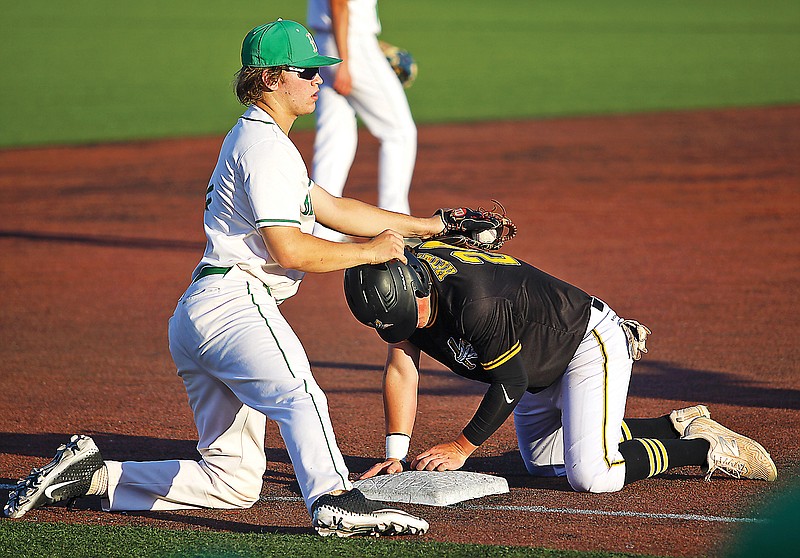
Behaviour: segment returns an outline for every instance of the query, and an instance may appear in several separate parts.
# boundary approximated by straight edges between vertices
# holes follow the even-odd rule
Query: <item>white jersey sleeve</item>
[[[252,147],[244,156],[240,164],[243,189],[250,203],[256,227],[283,226],[301,227],[302,222],[311,212],[309,192],[311,184],[302,161],[293,160],[301,157],[295,148],[290,149],[284,144],[272,142],[262,142]]]

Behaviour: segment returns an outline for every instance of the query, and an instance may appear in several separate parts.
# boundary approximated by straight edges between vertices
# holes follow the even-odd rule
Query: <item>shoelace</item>
[[[29,475],[23,479],[21,479],[13,490],[10,499],[13,496],[18,498],[21,494],[27,494],[29,490],[37,488],[41,483],[42,477],[40,474],[42,469],[33,469]]]
[[[48,466],[58,463],[67,449],[71,449],[74,454],[78,444],[67,443],[59,447],[52,461],[44,467],[32,469],[28,476],[20,480],[9,496],[9,504],[12,499],[18,500],[21,495],[26,495],[29,491],[38,487],[47,475],[46,470]]]

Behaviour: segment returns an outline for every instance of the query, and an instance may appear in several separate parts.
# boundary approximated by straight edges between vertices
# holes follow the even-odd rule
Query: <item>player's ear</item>
[[[267,91],[274,91],[282,75],[283,71],[275,71],[269,68],[265,68],[261,74],[261,80],[263,84]]]

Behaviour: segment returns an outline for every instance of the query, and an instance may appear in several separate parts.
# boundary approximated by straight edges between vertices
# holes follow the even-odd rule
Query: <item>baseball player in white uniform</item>
[[[378,183],[378,206],[395,212],[410,213],[408,197],[416,157],[417,132],[404,90],[381,49],[377,37],[382,30],[377,11],[377,0],[308,0],[307,23],[314,33],[321,53],[343,59],[339,66],[322,68],[324,83],[320,90],[316,114],[317,122],[313,161],[313,179],[336,197],[341,195],[357,149],[357,115],[380,142]],[[318,226],[315,234],[333,240],[342,240],[341,234]]]
[[[277,421],[314,526],[320,534],[421,533],[428,529],[426,521],[367,499],[352,486],[330,422],[326,398],[314,379],[302,344],[279,310],[279,304],[296,293],[304,273],[339,270],[357,264],[403,258],[403,236],[428,237],[443,230],[440,217],[420,218],[385,211],[359,201],[332,196],[309,179],[303,159],[287,134],[298,116],[313,112],[320,83],[319,68],[338,63],[338,59],[319,55],[311,34],[296,21],[278,20],[249,31],[242,44],[242,67],[236,81],[237,96],[248,108],[226,136],[205,194],[204,227],[207,239],[206,250],[168,325],[170,350],[188,395],[198,432],[200,460],[141,462],[103,461],[93,440],[75,435],[46,467],[35,469],[12,492],[4,513],[17,518],[35,507],[88,494],[101,494],[105,510],[171,510],[189,508],[248,508],[259,499],[266,462],[264,443],[266,418]],[[316,220],[349,235],[374,238],[362,243],[333,243],[311,235]]]

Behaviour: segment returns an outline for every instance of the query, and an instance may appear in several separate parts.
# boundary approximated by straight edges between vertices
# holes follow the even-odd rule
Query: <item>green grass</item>
[[[252,557],[305,557],[392,558],[400,556],[407,558],[464,558],[468,557],[505,558],[612,558],[640,555],[594,552],[588,553],[502,546],[488,546],[442,543],[422,543],[398,539],[378,538],[324,539],[313,534],[307,535],[221,533],[202,531],[153,529],[146,527],[115,527],[6,521],[0,522],[0,556],[24,556],[28,558],[68,558],[99,557],[107,558],[174,557],[185,556],[213,558]]]
[[[454,3],[423,0],[379,3],[385,39],[408,48],[418,60],[420,72],[417,82],[407,93],[419,123],[794,103],[800,102],[800,5],[796,0],[682,0],[556,1],[505,0],[501,3],[469,0]],[[0,0],[3,46],[0,50],[0,147],[224,133],[241,110],[230,89],[243,34],[252,27],[279,16],[305,21],[305,1],[271,0],[266,2],[191,0],[144,0],[122,3],[88,0],[61,2]],[[299,120],[298,128],[313,126],[313,117]]]
[[[483,2],[462,11],[449,21],[444,48],[424,50],[418,89],[412,89],[415,112],[421,120],[461,119],[465,108],[476,118],[504,118],[674,109],[791,103],[800,99],[800,2],[686,1],[536,2],[503,1],[504,10],[497,10],[498,3]],[[434,33],[440,22],[432,17],[419,25],[407,43],[424,45],[422,37]]]

